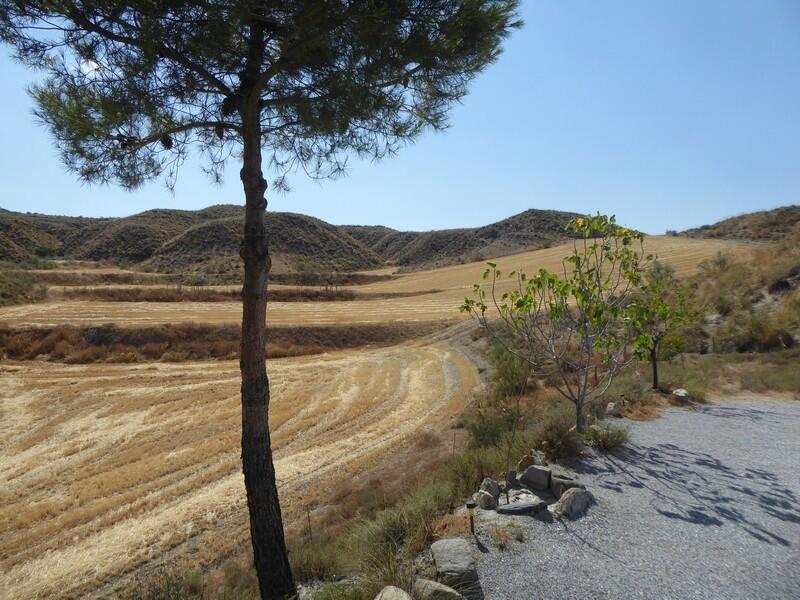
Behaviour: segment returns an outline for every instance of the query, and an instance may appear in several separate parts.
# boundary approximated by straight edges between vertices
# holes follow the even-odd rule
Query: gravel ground
[[[482,553],[478,569],[486,600],[633,598],[658,599],[800,599],[800,402],[756,400],[720,402],[691,409],[669,409],[659,420],[637,423],[626,421],[632,432],[631,446],[621,454],[595,457],[575,469],[598,503],[579,521],[544,523],[529,517],[514,517],[525,533],[525,542],[512,541],[506,551],[497,550],[488,517],[477,528]]]

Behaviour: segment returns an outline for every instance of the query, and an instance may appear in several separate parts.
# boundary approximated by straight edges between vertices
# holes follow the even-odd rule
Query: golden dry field
[[[127,365],[61,365],[33,362],[2,365],[3,386],[0,392],[0,479],[3,488],[0,497],[0,595],[5,598],[79,597],[152,560],[163,557],[191,542],[198,563],[208,563],[239,548],[246,532],[246,503],[239,459],[240,411],[238,363],[233,362]],[[272,393],[271,422],[280,489],[289,521],[304,506],[323,507],[331,481],[353,477],[423,431],[440,429],[462,409],[479,383],[472,363],[447,343],[422,342],[349,355],[334,354],[270,362]]]
[[[71,365],[41,361],[0,361],[0,599],[106,597],[140,567],[189,555],[195,564],[210,565],[241,548],[247,537],[245,496],[240,469],[240,418],[238,363],[231,361]],[[481,384],[477,369],[464,352],[458,337],[447,333],[396,346],[269,361],[272,392],[271,422],[280,489],[287,521],[329,506],[332,486],[389,463],[391,456],[426,431],[442,436],[455,415],[462,411]],[[486,266],[482,262],[402,275],[393,280],[358,286],[358,291],[379,293],[442,290],[410,297],[334,302],[271,302],[267,320],[274,325],[310,325],[423,321],[459,318],[458,307]],[[0,309],[0,325],[15,327],[114,323],[126,327],[185,322],[208,324],[239,322],[240,306],[234,302],[138,302],[64,301],[55,294],[49,302]],[[730,242],[651,236],[646,247],[685,276],[695,271],[699,263],[721,250],[747,252],[747,246]],[[566,245],[497,259],[502,271],[556,269],[568,249]]]
[[[358,286],[358,290],[364,292],[423,292],[427,290],[442,290],[417,296],[379,300],[308,303],[290,302],[272,302],[268,309],[268,321],[274,325],[312,325],[420,321],[458,318],[458,307],[471,291],[472,284],[480,281],[486,263],[479,262],[402,275],[396,279]],[[110,323],[133,327],[158,324],[194,322],[208,324],[239,323],[241,308],[237,302],[136,302],[66,301],[57,299],[43,304],[17,306],[0,309],[0,324],[16,327],[30,326],[91,325]],[[646,249],[676,269],[678,275],[688,275],[696,271],[700,262],[722,250],[744,251],[750,246],[718,240],[701,240],[664,236],[647,237]],[[531,273],[541,268],[558,269],[562,259],[569,251],[569,245],[565,244],[546,249],[528,252],[497,259],[498,266],[505,272],[521,270]]]

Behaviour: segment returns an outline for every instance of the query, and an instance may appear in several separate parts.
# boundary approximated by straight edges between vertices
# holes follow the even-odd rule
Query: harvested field
[[[95,300],[112,302],[239,302],[240,290],[238,286],[220,289],[205,287],[170,287],[138,286],[119,287],[115,286],[69,287],[65,286],[50,294],[54,299],[77,300]],[[321,289],[306,287],[280,287],[269,287],[268,296],[269,302],[321,302],[378,300],[394,298],[406,298],[439,291],[431,290],[404,292],[358,292],[351,289]]]
[[[131,363],[145,361],[179,362],[189,360],[220,359],[238,359],[241,329],[238,325],[198,325],[185,323],[138,328],[124,328],[112,324],[90,327],[59,326],[54,328],[0,329],[0,357],[13,360],[31,360],[38,359],[75,364],[86,364],[102,362]],[[392,323],[291,327],[269,327],[267,333],[267,358],[279,358],[308,355],[345,349],[361,348],[371,345],[391,345],[422,337],[445,327],[447,322],[434,321],[413,323]]]
[[[366,302],[357,300],[326,303],[272,302],[269,307],[268,318],[273,325],[301,326],[310,324],[375,323],[401,321],[425,321],[458,317],[458,307],[471,292],[472,284],[480,281],[486,263],[478,262],[440,269],[413,273],[359,287],[360,292],[381,294],[419,292],[418,296],[394,297]],[[199,302],[191,303],[64,301],[56,301],[42,304],[0,308],[0,323],[13,327],[39,326],[50,327],[66,324],[87,326],[113,322],[129,327],[139,327],[165,323],[203,322],[208,324],[239,323],[241,308],[238,302]],[[665,236],[647,237],[646,250],[657,254],[661,260],[674,267],[679,275],[688,275],[697,271],[699,263],[721,251],[746,252],[752,247],[741,243],[716,240],[698,240]],[[498,259],[498,265],[505,273],[519,268],[530,273],[542,268],[559,269],[562,259],[569,250],[568,244],[551,248],[528,252]],[[434,289],[443,291],[430,293]]]
[[[4,364],[0,401],[0,586],[5,598],[77,597],[114,581],[143,564],[187,548],[201,565],[237,550],[246,538],[246,506],[239,457],[240,413],[238,364],[231,362],[167,364],[75,366],[32,362]],[[329,483],[353,476],[426,427],[440,428],[464,407],[478,383],[476,368],[448,342],[410,344],[358,353],[273,361],[270,366],[273,394],[271,418],[280,489],[289,521],[299,503],[324,505]]]

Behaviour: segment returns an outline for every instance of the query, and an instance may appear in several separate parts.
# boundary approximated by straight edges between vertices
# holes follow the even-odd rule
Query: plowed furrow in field
[[[4,364],[0,406],[0,598],[78,597],[163,557],[191,541],[202,538],[209,559],[232,548],[245,535],[246,507],[239,458],[240,419],[238,365],[232,362],[134,365],[65,365],[33,362]],[[324,487],[379,460],[388,451],[405,443],[418,431],[442,423],[461,410],[479,382],[473,364],[446,343],[419,343],[353,354],[336,354],[271,362],[272,401],[271,422],[279,482],[286,514],[291,519],[300,502],[325,502]]]

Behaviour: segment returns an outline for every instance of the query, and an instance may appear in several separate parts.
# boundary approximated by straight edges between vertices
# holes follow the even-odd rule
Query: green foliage
[[[581,437],[575,427],[575,406],[563,400],[550,408],[539,422],[535,425],[532,435],[532,446],[545,453],[549,460],[572,457],[577,456],[581,448]]]
[[[47,287],[37,283],[34,279],[23,272],[10,270],[8,271],[0,270],[0,306],[6,306],[38,302],[47,297]]]
[[[491,378],[491,390],[494,398],[503,398],[520,395],[525,391],[532,369],[530,363],[521,358],[519,354],[509,351],[507,344],[494,343],[489,358],[493,371]]]
[[[488,329],[490,317],[497,316],[507,335],[512,337],[516,355],[537,369],[568,399],[576,405],[577,428],[582,430],[584,407],[607,386],[624,363],[629,334],[625,323],[630,317],[630,291],[641,283],[642,272],[653,258],[643,254],[643,234],[616,224],[615,218],[599,215],[575,218],[565,228],[575,239],[572,253],[564,258],[562,275],[542,270],[530,277],[520,271],[509,274],[514,284],[509,292],[499,291],[501,272],[493,262],[483,275],[489,286],[473,285],[474,298],[466,298],[460,310],[471,313]]]
[[[657,352],[662,341],[689,317],[686,305],[686,293],[674,276],[674,269],[656,260],[648,270],[629,309],[630,324],[635,334],[634,348],[638,356],[644,360],[650,360],[650,352]]]
[[[630,434],[628,430],[624,427],[607,422],[601,422],[587,428],[584,434],[585,440],[591,445],[599,450],[606,452],[613,451],[626,446],[629,442]]]
[[[116,182],[129,189],[163,175],[170,186],[192,145],[205,157],[211,176],[220,178],[225,162],[249,136],[255,134],[277,174],[276,186],[285,187],[285,173],[300,168],[319,178],[343,173],[348,153],[379,158],[392,153],[427,128],[446,128],[448,109],[467,93],[468,83],[501,53],[501,42],[519,24],[516,0],[427,1],[329,2],[169,2],[142,0],[123,4],[64,2],[4,2],[0,14],[0,36],[26,65],[45,71],[48,77],[32,88],[39,119],[51,129],[67,166],[87,182]]]

